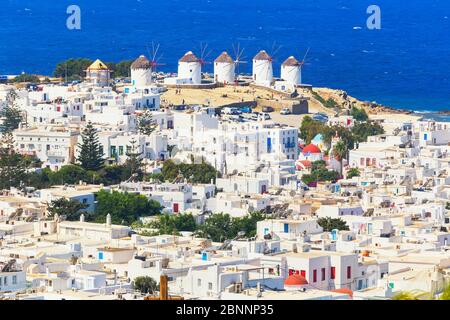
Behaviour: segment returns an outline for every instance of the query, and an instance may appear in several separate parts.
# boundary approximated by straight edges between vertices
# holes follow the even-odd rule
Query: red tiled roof
[[[284,281],[285,286],[296,286],[307,285],[308,283],[308,281],[303,276],[295,274],[291,275]]]
[[[330,291],[332,292],[348,294],[351,297],[349,298],[353,298],[353,291],[351,289],[345,288],[341,288],[339,289],[335,289]]]
[[[318,154],[316,153],[321,153],[321,152],[320,148],[313,144],[309,144],[309,145],[305,147],[302,151],[303,154],[307,153]]]

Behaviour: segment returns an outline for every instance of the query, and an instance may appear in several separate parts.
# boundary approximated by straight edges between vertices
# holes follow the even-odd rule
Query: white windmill
[[[274,57],[278,51],[281,47],[279,46],[275,51],[275,42],[273,45],[272,54],[267,53],[265,50],[261,50],[253,59],[253,79],[254,83],[258,85],[270,87],[273,82],[273,69],[272,62],[274,61]]]
[[[299,86],[302,82],[302,73],[301,75],[303,65],[305,64],[305,61],[309,51],[309,49],[308,49],[302,61],[298,61],[294,56],[291,56],[284,61],[281,67],[281,78],[287,82],[294,87]]]
[[[192,51],[188,51],[179,61],[178,68],[178,79],[183,80],[187,83],[192,84],[201,84],[202,78],[202,66],[210,63],[205,61],[206,57],[208,56],[210,52],[206,55],[207,45],[203,46],[201,43],[201,56],[199,59]]]
[[[235,61],[225,50],[214,62],[214,79],[216,83],[230,84],[237,81],[237,76],[239,73],[239,65],[246,62],[241,60],[243,52],[241,50],[239,44],[236,48],[233,44],[233,48],[235,55]],[[237,75],[235,74],[237,69]]]
[[[133,62],[131,66],[131,75],[132,85],[136,88],[141,88],[146,87],[151,85],[152,81],[152,73],[156,71],[157,66],[163,66],[159,62],[162,56],[158,56],[160,46],[159,44],[155,45],[152,41],[152,48],[151,61],[146,56],[142,55]]]

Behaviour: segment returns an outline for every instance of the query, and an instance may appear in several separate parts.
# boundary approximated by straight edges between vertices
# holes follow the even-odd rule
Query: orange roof
[[[321,152],[320,148],[313,144],[309,144],[309,145],[305,147],[302,151],[303,154],[308,153],[321,153]]]
[[[287,286],[296,286],[307,285],[308,283],[308,281],[303,276],[295,274],[291,275],[284,281],[284,283]]]
[[[311,161],[305,160],[301,160],[296,162],[297,166],[296,165],[297,169],[298,169],[302,167],[304,168],[308,168],[311,167]]]
[[[330,291],[333,292],[347,294],[351,297],[349,298],[353,298],[353,291],[351,289],[345,288],[341,288],[339,289],[335,289]]]

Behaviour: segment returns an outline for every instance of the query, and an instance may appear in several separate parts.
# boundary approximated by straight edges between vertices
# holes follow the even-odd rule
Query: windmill
[[[248,62],[246,61],[241,60],[246,58],[244,56],[243,58],[244,48],[241,49],[240,44],[239,42],[236,46],[234,44],[232,45],[235,58],[234,63],[236,71],[236,84],[238,83],[238,79],[240,72],[240,64],[245,64]]]
[[[303,59],[304,60],[299,61],[293,56],[288,57],[282,64],[281,69],[281,78],[287,82],[294,87],[301,84],[301,72],[302,68],[305,64],[306,58],[309,52],[309,49],[308,49]]]
[[[211,62],[207,61],[208,58],[212,51],[213,50],[209,50],[208,52],[208,44],[206,43],[201,42],[200,45],[200,54],[199,63],[200,63],[202,67],[207,64],[211,64]]]
[[[273,69],[272,62],[276,60],[276,56],[281,47],[274,42],[271,49],[269,53],[265,50],[261,50],[253,59],[253,79],[256,85],[269,86],[273,83]]]
[[[163,54],[158,55],[159,53],[160,48],[160,44],[159,43],[155,44],[152,40],[151,46],[152,44],[152,48],[151,53],[148,44],[147,47],[148,54],[150,58],[150,64],[152,72],[156,73],[157,67],[166,65],[167,64],[160,63],[161,57],[162,59]]]

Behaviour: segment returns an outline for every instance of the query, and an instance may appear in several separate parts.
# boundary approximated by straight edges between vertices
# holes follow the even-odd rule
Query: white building
[[[188,51],[179,61],[178,66],[178,75],[177,79],[178,79],[177,83],[184,84],[201,84],[201,67],[202,67],[200,59],[195,56],[192,51]]]
[[[265,50],[261,50],[253,59],[253,79],[254,83],[258,85],[270,87],[273,81],[273,76],[272,57],[269,56]]]
[[[302,79],[301,78],[301,70],[302,64],[293,56],[288,57],[283,63],[281,67],[281,78],[286,81],[292,86],[296,86],[301,84]]]
[[[35,156],[39,158],[43,162],[43,166],[53,170],[57,170],[63,166],[72,163],[74,160],[75,148],[80,133],[78,128],[73,128],[60,125],[42,125],[37,127],[25,128],[19,128],[13,132],[16,150],[23,154]]]
[[[230,84],[234,83],[236,78],[235,73],[235,63],[231,57],[228,53],[224,51],[214,62],[214,78],[216,83]]]
[[[107,65],[98,59],[86,69],[86,81],[87,81],[95,85],[102,86],[108,86],[109,84],[111,71],[108,69]]]
[[[143,88],[151,85],[152,79],[152,65],[150,61],[143,55],[142,55],[134,61],[131,66],[131,76],[132,86],[136,88]]]

